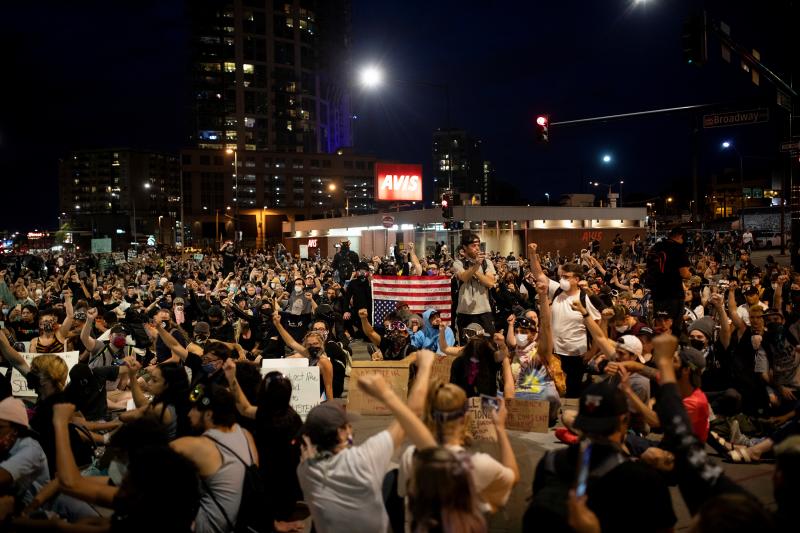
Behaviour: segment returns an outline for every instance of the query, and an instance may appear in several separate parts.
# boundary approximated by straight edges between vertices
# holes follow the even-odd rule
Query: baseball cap
[[[641,323],[637,323],[631,330],[632,334],[637,336],[642,335],[648,335],[653,338],[654,332],[652,328]]]
[[[185,303],[184,299],[182,297],[178,297],[174,299],[173,302],[176,305],[184,305]]]
[[[21,426],[30,429],[28,418],[25,406],[22,401],[12,397],[8,397],[0,401],[0,420],[4,420]]]
[[[670,319],[672,318],[668,311],[656,311],[654,315],[654,319]]]
[[[693,370],[701,370],[705,368],[706,364],[705,358],[700,351],[690,346],[682,346],[679,351],[679,356],[682,362],[687,365]]]
[[[209,335],[210,333],[210,327],[208,323],[203,321],[199,321],[194,326],[194,334]]]
[[[758,292],[759,292],[757,288],[753,286],[751,286],[743,292],[745,295],[749,295],[758,294]]]
[[[343,407],[337,401],[328,401],[311,409],[306,418],[305,422],[300,429],[298,436],[307,435],[312,443],[318,443],[325,439],[326,436],[349,423],[356,421],[352,414],[347,413]]]
[[[632,335],[623,335],[618,339],[617,344],[617,348],[620,348],[632,353],[638,357],[640,357],[642,354],[643,347],[641,342],[636,336]]]
[[[574,423],[574,427],[583,433],[605,435],[612,434],[617,427],[619,416],[628,413],[628,406],[623,392],[619,390],[617,386],[606,381],[590,385],[582,394],[579,401],[579,411]]]

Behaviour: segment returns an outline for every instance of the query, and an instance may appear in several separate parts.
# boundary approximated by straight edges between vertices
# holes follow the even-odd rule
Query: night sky
[[[549,145],[535,144],[533,121],[538,113],[548,113],[553,121],[692,104],[717,103],[746,109],[775,99],[774,91],[765,81],[757,88],[737,66],[721,61],[717,40],[709,40],[710,63],[701,68],[683,64],[680,40],[682,19],[699,1],[650,0],[635,7],[632,0],[541,2],[476,0],[396,1],[353,0],[353,78],[361,64],[381,64],[389,83],[377,92],[353,91],[356,150],[386,158],[425,164],[426,176],[431,177],[431,131],[445,125],[444,91],[414,82],[449,83],[451,98],[451,127],[463,128],[483,140],[484,157],[494,163],[497,178],[518,189],[529,202],[544,202],[544,193],[582,192],[589,177],[601,181],[624,179],[623,197],[642,199],[670,192],[688,203],[687,185],[690,174],[691,114],[682,114],[580,126],[551,127]],[[8,192],[0,216],[0,229],[30,229],[57,224],[57,160],[73,148],[127,146],[176,151],[182,145],[186,90],[185,1],[95,0],[76,3],[47,1],[4,4],[0,18],[0,55],[5,71],[0,89],[0,176]],[[732,26],[732,37],[759,50],[765,63],[782,75],[793,61],[790,44],[778,40],[797,33],[789,28],[796,24],[781,10],[790,0],[771,1],[772,12],[755,11],[767,2],[727,2],[707,0],[707,9]],[[771,124],[704,131],[701,138],[700,179],[739,166],[734,156],[718,149],[722,139],[732,139],[745,157],[745,175],[766,174],[775,164],[774,152],[783,135],[777,118]],[[614,157],[611,166],[600,163],[604,152]]]

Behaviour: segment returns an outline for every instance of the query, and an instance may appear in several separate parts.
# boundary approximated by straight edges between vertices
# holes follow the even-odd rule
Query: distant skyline
[[[553,121],[699,103],[736,103],[747,107],[774,102],[774,91],[766,82],[756,88],[738,66],[721,61],[718,42],[710,40],[708,65],[699,68],[683,64],[680,43],[681,24],[690,4],[652,0],[634,7],[632,0],[562,4],[482,0],[398,1],[352,0],[355,150],[385,158],[422,163],[430,180],[432,131],[438,127],[462,128],[483,141],[484,157],[492,161],[497,178],[516,188],[522,196],[536,203],[584,188],[589,177],[601,181],[624,178],[624,193],[658,194],[690,176],[690,115],[683,114],[590,125],[551,128],[549,145],[535,144],[533,122],[537,113],[549,114]],[[3,6],[0,21],[0,52],[7,74],[0,90],[0,178],[14,193],[0,212],[0,229],[28,229],[55,226],[57,213],[57,161],[71,149],[116,146],[143,147],[176,152],[183,145],[187,78],[185,0],[89,1],[73,4],[47,0]],[[765,3],[707,0],[707,9],[730,24],[734,37],[759,50],[765,63],[784,75],[799,50],[792,19],[776,13],[787,1]],[[768,125],[704,130],[701,139],[701,179],[739,164],[718,147],[723,139],[732,139],[747,158],[744,172],[766,172],[782,135],[776,112]],[[379,92],[366,92],[354,85],[358,66],[379,63],[389,80],[426,81],[450,86],[450,124],[445,124],[444,92],[433,87],[390,83]],[[614,159],[605,166],[600,158],[608,152]]]

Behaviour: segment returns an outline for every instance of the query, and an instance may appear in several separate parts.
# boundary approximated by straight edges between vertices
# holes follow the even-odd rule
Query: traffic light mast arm
[[[560,126],[618,119],[664,113],[676,112],[702,108],[709,108],[720,104],[700,104],[693,105],[642,111],[627,113],[586,118],[562,121],[554,122],[550,122],[550,126]]]

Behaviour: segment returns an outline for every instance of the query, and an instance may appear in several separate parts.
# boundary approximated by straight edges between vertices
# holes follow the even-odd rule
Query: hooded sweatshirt
[[[423,313],[422,327],[416,333],[412,335],[411,344],[418,349],[428,349],[435,352],[440,352],[439,341],[439,328],[431,325],[430,318],[435,310],[429,309]],[[455,337],[451,328],[447,327],[445,331],[445,338],[449,346],[455,345]]]

